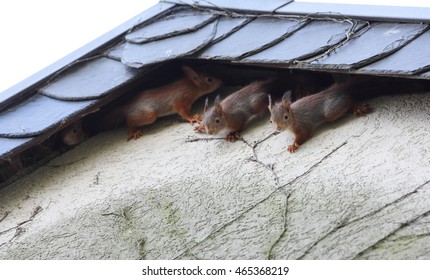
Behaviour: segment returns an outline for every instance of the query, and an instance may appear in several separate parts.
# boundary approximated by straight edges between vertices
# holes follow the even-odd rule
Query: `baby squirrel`
[[[270,121],[278,131],[290,130],[295,135],[294,143],[288,146],[288,150],[291,154],[302,144],[310,138],[316,128],[326,122],[333,121],[341,117],[348,111],[352,109],[355,115],[363,115],[372,111],[368,104],[359,106],[355,103],[354,96],[359,90],[360,84],[365,80],[358,78],[342,83],[336,83],[321,92],[306,96],[291,103],[291,91],[287,91],[280,102],[273,104],[270,94],[269,97],[269,110],[271,114]]]
[[[213,92],[221,86],[222,82],[217,78],[198,72],[187,66],[180,67],[186,76],[174,82],[160,87],[146,90],[138,94],[126,103],[126,104],[115,109],[102,121],[106,122],[110,127],[112,123],[117,124],[125,119],[128,129],[128,140],[133,139],[137,139],[143,135],[139,128],[155,122],[157,118],[177,113],[184,119],[191,123],[196,122],[201,123],[201,117],[199,114],[191,115],[190,112],[192,105],[198,98],[206,94]]]
[[[80,120],[63,129],[60,134],[62,139],[63,143],[69,146],[73,146],[79,144],[85,140],[86,140],[87,136],[87,135],[82,128],[82,123]]]
[[[203,123],[195,129],[198,132],[206,131],[210,135],[220,135],[224,136],[226,141],[233,142],[239,137],[239,132],[243,129],[246,124],[258,116],[261,115],[268,105],[268,98],[267,87],[275,80],[271,78],[263,81],[256,81],[233,93],[221,101],[219,94],[215,99],[213,107],[209,108],[207,98],[204,110],[204,116]]]

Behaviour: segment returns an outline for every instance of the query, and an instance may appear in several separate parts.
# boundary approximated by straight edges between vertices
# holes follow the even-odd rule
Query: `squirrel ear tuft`
[[[208,111],[209,107],[209,100],[210,99],[206,98],[204,108],[204,113],[206,113]]]
[[[269,93],[268,98],[268,107],[269,111],[272,111],[273,105],[271,96]]]
[[[214,104],[220,104],[221,102],[221,98],[219,94],[218,94],[215,99],[214,102]]]
[[[218,94],[215,99],[214,104],[215,109],[218,113],[222,114],[222,108],[220,104],[221,100],[221,98],[219,94]]]
[[[292,92],[293,91],[289,90],[285,92],[282,98],[282,104],[281,102],[282,106],[286,109],[289,109],[291,102],[291,96]]]
[[[181,68],[187,78],[190,79],[197,87],[200,83],[200,79],[201,81],[199,74],[192,69],[191,67],[184,65]]]
[[[285,92],[282,98],[282,100],[286,100],[291,103],[292,93],[292,92],[293,91],[289,90]]]

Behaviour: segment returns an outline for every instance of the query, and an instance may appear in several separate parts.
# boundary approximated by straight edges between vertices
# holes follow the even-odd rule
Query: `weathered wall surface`
[[[271,135],[273,129],[265,118],[243,133],[244,140],[233,144],[218,140],[197,140],[207,136],[194,133],[189,124],[179,122],[175,119],[162,120],[146,129],[142,139],[127,142],[125,130],[110,131],[96,136],[5,189],[0,190],[0,259],[268,259],[430,259],[430,94],[378,98],[370,101],[376,112],[358,119],[352,115],[318,130],[317,134],[293,155],[285,151],[292,138],[286,133]]]

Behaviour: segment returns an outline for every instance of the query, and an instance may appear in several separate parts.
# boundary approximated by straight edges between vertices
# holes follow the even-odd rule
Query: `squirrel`
[[[218,89],[222,84],[221,80],[203,73],[198,72],[187,66],[182,66],[181,69],[185,76],[175,82],[159,87],[142,91],[132,98],[124,105],[113,110],[101,119],[102,125],[102,129],[115,126],[125,120],[128,128],[128,140],[141,138],[142,134],[140,127],[154,123],[158,117],[170,115],[177,113],[185,120],[189,121],[192,125],[195,122],[200,123],[202,118],[199,114],[191,115],[190,112],[192,105],[197,99]]]
[[[6,171],[6,174],[3,174],[7,176],[11,176],[19,173],[23,168],[23,163],[21,159],[21,157],[19,154],[11,157],[5,158],[0,158],[0,171],[2,166],[1,162],[7,162],[10,167],[10,171]],[[3,175],[1,172],[0,174],[0,180]]]
[[[316,128],[324,123],[336,120],[344,115],[351,109],[355,115],[363,115],[372,111],[370,104],[357,105],[354,97],[361,89],[362,85],[366,86],[367,79],[358,78],[342,83],[336,83],[324,90],[319,92],[299,99],[292,103],[291,100],[291,91],[287,91],[283,96],[281,101],[274,104],[269,94],[269,103],[268,107],[271,114],[270,121],[278,131],[290,130],[294,135],[295,139],[293,144],[288,146],[288,150],[291,154],[296,151],[298,147],[310,138]]]
[[[208,99],[206,99],[204,110],[204,116],[202,124],[195,129],[196,132],[205,132],[210,135],[220,135],[224,136],[226,141],[233,142],[239,138],[241,132],[245,125],[263,113],[266,109],[268,105],[268,97],[267,88],[275,79],[271,78],[261,81],[256,81],[231,94],[221,101],[220,95],[216,96],[213,107],[209,108]]]
[[[82,126],[82,122],[79,120],[64,129],[60,133],[63,143],[69,146],[72,146],[77,145],[84,141],[87,137],[87,133],[83,130]]]

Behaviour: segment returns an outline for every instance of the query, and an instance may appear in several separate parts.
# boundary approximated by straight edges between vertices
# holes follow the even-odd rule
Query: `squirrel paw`
[[[300,145],[298,143],[294,143],[294,144],[288,146],[288,150],[290,153],[294,153],[299,147]]]
[[[136,130],[136,131],[130,133],[128,138],[127,141],[131,140],[132,139],[136,140],[140,138],[143,134],[140,130]]]
[[[235,141],[241,137],[241,136],[239,132],[234,132],[236,133],[232,133],[226,136],[225,135],[225,139],[226,141],[234,143]]]
[[[205,133],[206,131],[204,124],[199,124],[198,126],[194,128],[194,131],[197,133]]]
[[[191,123],[189,124],[193,124],[195,122],[199,124],[200,124],[202,120],[202,116],[200,114],[197,114],[193,115],[191,118],[190,116],[187,120]]]
[[[354,115],[361,116],[362,116],[368,113],[372,112],[372,109],[369,104],[364,104],[360,106],[355,106],[353,109]]]

